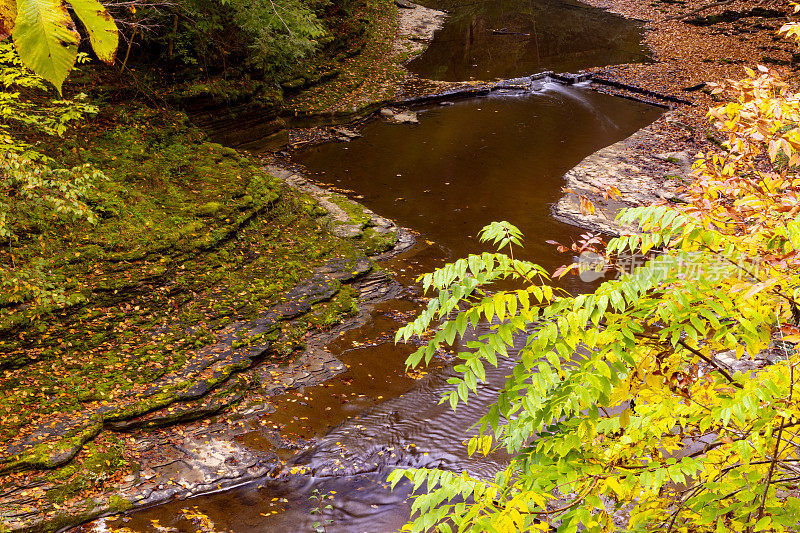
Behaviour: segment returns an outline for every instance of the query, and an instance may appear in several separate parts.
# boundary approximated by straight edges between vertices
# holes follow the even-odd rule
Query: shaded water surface
[[[642,43],[643,27],[641,23],[571,0],[418,0],[421,4],[450,12],[443,28],[436,33],[433,41],[424,53],[407,65],[410,70],[424,78],[452,81],[483,80],[518,77],[548,70],[559,72],[572,72],[591,67],[645,61],[649,59],[647,49]]]
[[[480,228],[494,220],[509,220],[525,233],[525,248],[514,253],[519,257],[535,261],[552,271],[565,261],[545,240],[568,241],[579,233],[574,227],[555,221],[550,210],[561,194],[564,173],[589,154],[626,137],[657,118],[662,111],[650,106],[601,94],[582,87],[565,87],[557,83],[546,83],[541,92],[524,96],[495,96],[460,101],[450,106],[434,106],[420,111],[420,125],[393,125],[378,121],[367,124],[363,138],[352,142],[321,145],[300,153],[296,159],[304,164],[313,179],[358,192],[360,201],[375,211],[423,234],[424,238],[438,243],[451,259],[486,250],[475,238]]]
[[[420,111],[420,124],[411,126],[373,122],[364,128],[364,137],[351,142],[322,145],[296,155],[316,180],[348,189],[371,209],[421,233],[420,243],[408,253],[383,265],[405,283],[448,260],[487,249],[474,236],[485,223],[504,217],[526,232],[526,247],[516,253],[552,269],[569,259],[556,255],[545,239],[568,241],[581,231],[552,219],[549,206],[560,197],[563,173],[592,152],[623,138],[656,119],[660,111],[644,105],[595,93],[585,88],[546,85],[540,93],[518,97],[489,97],[463,101],[449,107],[433,106]],[[376,309],[370,322],[338,339],[330,348],[350,367],[346,373],[326,383],[274,399],[278,411],[252,423],[254,429],[265,422],[284,426],[285,432],[303,438],[318,438],[317,445],[291,461],[310,467],[313,475],[255,483],[233,490],[168,504],[135,513],[122,524],[136,531],[155,532],[151,519],[181,532],[195,531],[191,523],[178,518],[181,508],[196,506],[211,517],[220,531],[236,532],[311,531],[319,517],[313,513],[315,491],[333,497],[325,516],[329,533],[394,532],[409,518],[408,485],[389,491],[384,479],[394,466],[439,467],[489,476],[505,464],[506,457],[468,458],[462,444],[509,374],[515,354],[487,372],[487,383],[455,414],[437,401],[451,387],[445,380],[454,374],[450,365],[440,362],[425,377],[407,375],[402,363],[414,346],[393,346],[391,335],[421,303],[408,298],[389,302]],[[241,439],[249,445],[259,446],[256,430]],[[588,289],[576,279],[567,288],[577,293]],[[278,450],[286,458],[292,452]]]

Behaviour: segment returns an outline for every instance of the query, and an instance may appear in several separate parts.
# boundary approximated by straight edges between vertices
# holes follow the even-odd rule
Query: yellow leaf
[[[621,414],[620,412],[619,419],[620,427],[623,428],[627,427],[630,421],[630,409],[625,409]]]
[[[595,215],[595,206],[589,199],[584,196],[579,196],[579,204],[580,210],[583,215]]]

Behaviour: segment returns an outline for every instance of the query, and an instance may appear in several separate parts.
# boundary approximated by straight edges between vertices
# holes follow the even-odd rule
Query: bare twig
[[[782,417],[776,438],[772,461],[771,461],[766,480],[759,507],[756,513],[755,519],[756,523],[763,515],[767,496],[776,464],[778,461],[778,456],[783,428],[784,419]],[[752,531],[752,526],[749,530]]]
[[[121,71],[124,71],[126,67],[127,62],[129,58],[129,55],[134,41],[135,35],[136,37],[137,28],[134,28],[133,32],[129,41],[128,44],[125,56],[123,62],[121,66]]]

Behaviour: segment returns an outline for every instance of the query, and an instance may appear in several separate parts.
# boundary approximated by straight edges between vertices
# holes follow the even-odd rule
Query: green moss
[[[354,202],[343,196],[333,195],[328,200],[340,207],[348,216],[350,219],[350,224],[364,226],[371,220],[371,215],[366,212],[363,206]]]
[[[385,233],[379,233],[372,228],[366,228],[362,233],[361,240],[365,254],[372,256],[380,254],[389,250],[397,243],[397,235],[396,231],[392,231]]]
[[[90,128],[47,148],[69,165],[90,161],[105,169],[109,179],[93,195],[93,205],[112,214],[93,225],[72,221],[15,246],[15,265],[38,265],[44,279],[64,289],[64,301],[49,307],[0,307],[0,365],[13,365],[19,370],[0,376],[0,393],[5,398],[0,408],[0,438],[9,443],[30,433],[47,415],[97,409],[100,401],[115,406],[101,418],[121,420],[169,405],[198,381],[190,374],[146,398],[133,397],[132,391],[148,387],[167,374],[179,375],[195,351],[217,341],[216,332],[233,321],[253,319],[279,301],[281,295],[311,275],[315,267],[330,259],[360,255],[354,243],[332,237],[323,227],[317,203],[284,190],[280,182],[263,171],[260,162],[205,140],[202,134],[188,124],[182,114],[126,109],[116,110],[117,116],[129,116],[110,128]],[[68,461],[100,431],[103,420],[95,418],[61,437],[52,437],[2,465],[4,469],[53,468]],[[247,361],[222,369],[208,384],[213,387],[242,369]],[[214,217],[198,217],[198,207],[216,203]],[[244,342],[278,341],[278,330],[263,339],[240,339]],[[296,334],[283,335],[299,347]],[[11,259],[0,249],[0,264]]]
[[[222,205],[218,202],[209,202],[199,207],[197,213],[201,216],[205,217],[209,217],[217,215],[222,209]]]
[[[330,301],[318,304],[312,313],[308,317],[311,324],[317,328],[324,329],[339,323],[345,318],[353,316],[358,313],[358,308],[356,298],[356,292],[352,287],[345,285],[339,290]]]
[[[241,339],[233,342],[232,347],[236,349],[248,346],[271,343],[278,339],[277,326],[268,331],[254,335],[245,335],[239,338]]]
[[[128,466],[123,454],[124,448],[123,441],[112,435],[105,435],[101,442],[90,442],[83,449],[75,461],[50,473],[47,478],[54,486],[46,492],[46,498],[53,503],[60,504],[85,490],[99,488],[115,472]]]
[[[117,495],[112,495],[107,502],[106,506],[108,512],[115,513],[119,513],[124,512],[133,508],[133,504],[128,500]]]
[[[82,502],[73,506],[50,517],[41,522],[34,524],[36,533],[49,533],[63,530],[75,525],[91,521],[109,513],[119,513],[129,510],[133,507],[132,503],[118,496],[111,496],[108,500],[102,501],[97,501],[87,498]]]

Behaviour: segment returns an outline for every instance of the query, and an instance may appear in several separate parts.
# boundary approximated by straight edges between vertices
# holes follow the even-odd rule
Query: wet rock
[[[530,91],[532,81],[531,81],[530,77],[523,77],[519,78],[508,79],[502,80],[495,85],[495,89],[505,89],[515,91]]]
[[[299,176],[296,176],[295,173],[290,170],[275,166],[270,166],[266,169],[270,172],[270,174],[282,180],[287,180],[293,176],[299,178]]]
[[[387,233],[397,228],[393,221],[373,214],[371,219],[370,224],[377,232],[382,233]]]
[[[397,113],[391,118],[391,122],[399,124],[415,124],[419,122],[417,113],[410,110],[406,110],[401,112]]]
[[[341,127],[334,127],[333,132],[340,138],[338,139],[348,141],[362,136],[358,133],[353,131],[347,128]]]
[[[694,160],[694,156],[689,151],[685,150],[684,151],[674,152],[668,152],[660,153],[655,156],[656,158],[666,162],[672,163],[680,168],[687,176],[691,171]]]
[[[749,354],[745,354],[741,359],[738,360],[733,350],[717,353],[713,358],[715,362],[732,374],[754,370],[763,366],[762,361],[758,361],[751,358]]]
[[[347,224],[338,224],[332,228],[332,233],[336,236],[342,238],[353,238],[358,236],[361,234],[362,230],[361,226],[357,225]]]
[[[693,132],[694,128],[681,120],[679,115],[673,112],[669,112],[671,113],[666,113],[664,119],[666,123],[674,126],[682,128],[689,132]]]
[[[446,15],[444,12],[411,3],[407,0],[397,0],[397,5],[402,9],[398,10],[397,30],[392,47],[392,54],[406,54],[410,58],[423,51],[433,38],[435,32],[443,26],[443,22]]]
[[[399,124],[418,123],[419,121],[416,113],[410,110],[399,110],[399,111],[389,108],[384,108],[380,110],[380,115],[390,123]]]
[[[253,405],[237,410],[237,414],[243,417],[250,417],[258,415],[258,416],[268,414],[274,413],[276,409],[273,405],[269,403],[262,402],[255,405]]]
[[[121,494],[140,506],[151,505],[165,501],[174,497],[185,497],[238,484],[245,480],[264,476],[277,466],[277,457],[272,453],[256,451],[232,441],[222,438],[212,437],[206,434],[196,437],[187,437],[173,447],[170,454],[176,458],[149,471],[149,478]]]
[[[659,189],[654,193],[660,198],[666,200],[673,203],[689,203],[689,200],[683,196],[673,191],[663,189]]]
[[[673,188],[678,184],[671,181],[662,184],[664,174],[675,171],[675,162],[666,158],[657,158],[641,147],[651,146],[658,141],[658,135],[646,127],[625,139],[591,154],[565,174],[566,187],[570,192],[560,199],[553,209],[554,216],[565,222],[610,235],[618,235],[621,228],[614,219],[621,208],[650,204],[661,200],[682,201]],[[589,200],[594,206],[594,213],[581,211],[581,198]],[[619,191],[619,196],[606,194],[613,187]]]

